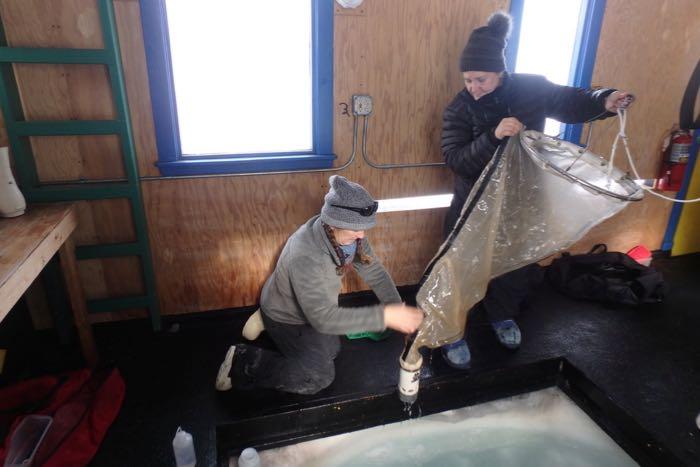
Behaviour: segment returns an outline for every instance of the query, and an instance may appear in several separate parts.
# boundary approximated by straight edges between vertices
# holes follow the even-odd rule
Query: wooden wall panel
[[[116,257],[115,258],[84,260],[78,263],[80,276],[84,286],[86,299],[92,299],[110,298],[143,295],[145,293],[139,257]]]
[[[626,132],[637,169],[643,178],[656,178],[660,161],[659,150],[663,136],[678,119],[680,102],[688,80],[700,54],[700,16],[697,12],[697,0],[636,1],[618,0],[607,3],[593,77],[593,85],[615,87],[636,93],[637,100],[629,112]],[[637,244],[642,244],[651,250],[660,249],[672,204],[646,194],[644,201],[630,204],[623,212],[600,225],[574,247],[575,251],[587,250],[593,243],[606,242],[613,250],[626,251]],[[593,150],[608,158],[613,139],[619,128],[616,118],[594,124],[594,139]],[[626,171],[629,166],[620,143],[614,164]]]
[[[119,137],[116,135],[89,135],[85,136],[37,137],[30,138],[38,175],[40,182],[112,179],[122,179],[126,178]]]
[[[319,211],[327,185],[326,174],[310,174],[305,176],[283,175],[256,177],[239,177],[152,181],[143,184],[153,250],[157,282],[163,313],[189,312],[255,304],[258,299],[259,291],[286,239],[304,221]]]
[[[95,0],[1,0],[0,5],[0,14],[3,19],[3,26],[9,44],[18,47],[102,48],[103,44],[97,7]]]
[[[374,127],[368,148],[378,163],[392,163],[441,162],[440,142],[441,116],[446,104],[462,86],[462,79],[458,64],[458,58],[471,26],[478,26],[494,8],[494,3],[478,9],[473,8],[466,2],[454,2],[448,16],[444,8],[425,8],[425,1],[414,0],[401,2],[372,2],[368,3],[367,34],[362,37],[368,72],[368,91],[376,100],[372,123]],[[431,170],[431,175],[438,171]]]
[[[463,85],[457,65],[459,54],[472,28],[482,25],[492,11],[509,6],[507,0],[476,1],[366,0],[358,11],[336,8],[334,50],[334,149],[338,157],[336,167],[348,160],[352,144],[352,118],[342,114],[342,103],[349,103],[353,93],[373,95],[375,111],[369,120],[367,154],[376,163],[408,163],[440,161],[439,140],[442,109]],[[331,171],[327,173],[147,180],[142,182],[160,301],[165,314],[202,311],[255,304],[262,285],[288,235],[319,210]],[[656,161],[655,147],[664,130],[675,120],[682,90],[700,51],[698,15],[681,15],[678,11],[693,11],[693,0],[618,0],[608,3],[593,82],[632,90],[639,96],[627,126],[633,150],[646,177],[654,176]],[[103,68],[97,67],[54,67],[33,65],[20,67],[24,97],[33,118],[108,118],[114,112]],[[0,8],[11,45],[78,47],[101,47],[94,0],[3,0]],[[439,245],[444,209],[379,215],[379,226],[369,233],[377,252],[399,285],[416,283]],[[138,2],[134,0],[114,0],[141,177],[157,176],[157,158]],[[358,143],[356,158],[342,174],[363,184],[378,198],[451,192],[453,175],[446,168],[374,169],[363,161]],[[579,251],[600,240],[614,249],[623,250],[639,242],[656,249],[664,233],[669,207],[662,202],[648,198],[597,227],[573,249]],[[54,154],[42,153],[47,179],[84,174],[95,176],[114,172],[115,166],[87,167],[89,156],[105,149],[104,143],[67,141],[65,148],[57,146]],[[82,209],[80,241],[127,237],[134,229],[123,203]],[[87,264],[82,272],[90,296],[110,296],[137,289],[138,268],[128,261],[124,264]],[[596,125],[594,150],[607,155],[615,129],[613,121]],[[353,277],[346,281],[345,291],[365,288]],[[96,319],[143,316],[138,310]],[[85,164],[81,170],[52,162],[63,156],[69,165]],[[41,83],[36,70],[54,82]]]
[[[81,228],[73,234],[76,245],[91,245],[103,243],[128,243],[136,240],[135,229],[130,212],[130,201],[126,199],[104,199],[106,200],[82,201],[77,203],[78,220]]]
[[[15,73],[26,120],[105,120],[115,118],[107,71],[103,65],[66,65],[44,64],[15,64]]]
[[[301,177],[279,175],[273,189],[261,182],[260,177],[240,177],[148,182],[143,185],[150,224],[157,218],[159,229],[151,229],[157,280],[163,313],[200,311],[202,306],[213,309],[256,304],[262,285],[271,271],[285,241],[305,220],[319,212],[327,185],[326,174],[318,174]],[[398,284],[414,284],[421,275],[440,243],[440,235],[418,235],[427,226],[441,226],[443,214],[440,209],[402,213],[379,213],[378,227],[368,232],[377,253]],[[345,291],[366,289],[353,277],[346,280]],[[407,251],[413,260],[406,261]],[[278,206],[287,206],[281,212]]]
[[[130,111],[135,149],[138,156],[138,168],[141,176],[158,176],[159,172],[153,162],[157,160],[157,152],[146,61],[143,40],[143,33],[141,24],[139,0],[115,0],[114,5],[123,67],[126,79],[125,84]]]
[[[168,314],[257,304],[259,292],[287,237],[321,207],[330,172],[318,174],[306,174],[149,181],[143,183],[162,311]],[[342,115],[342,103],[350,103],[352,94],[371,94],[374,98],[375,112],[370,119],[368,153],[376,163],[410,163],[440,160],[439,141],[442,109],[462,86],[457,61],[463,44],[472,28],[482,24],[492,11],[504,5],[503,1],[482,2],[468,1],[450,2],[455,10],[442,8],[442,2],[404,1],[366,1],[361,12],[337,12],[335,19],[335,90],[334,149],[339,158],[336,167],[348,160],[352,145],[352,117]],[[369,233],[377,252],[398,284],[414,284],[421,276],[426,265],[440,243],[444,209],[430,211],[383,214],[379,216],[379,226]],[[341,174],[364,185],[377,198],[452,192],[452,181],[446,168],[399,169],[381,170],[371,168],[361,158],[359,140],[354,162]],[[347,291],[367,288],[351,276],[343,288]]]
[[[106,67],[99,65],[74,65],[18,64],[14,67],[26,120],[68,120],[113,119],[115,114]],[[95,0],[2,0],[0,4],[0,13],[9,46],[39,47],[103,48],[102,37]],[[78,137],[61,137],[31,138],[32,148],[36,155],[38,173],[42,181],[52,181],[78,179],[121,178],[125,173],[117,136],[82,136]],[[79,203],[80,224],[75,235],[81,245],[134,239],[133,224],[126,199]],[[88,298],[116,297],[142,292],[143,286],[137,257],[118,259],[81,261],[79,265]],[[97,320],[112,319],[120,315],[107,314]],[[133,2],[138,10],[138,2]]]
[[[458,65],[458,57],[471,30],[485,22],[490,13],[507,5],[504,1],[475,2],[471,1],[454,1],[447,10],[442,3],[417,0],[371,2],[363,3],[364,15],[335,15],[335,76],[334,80],[336,101],[349,103],[352,94],[370,94],[374,101],[374,111],[370,117],[367,139],[367,155],[374,164],[405,164],[443,161],[439,147],[442,111],[463,84]],[[360,153],[349,175],[362,183],[378,198],[400,197],[452,192],[452,176],[447,168],[424,168],[374,169],[363,161]],[[336,148],[349,139],[352,118],[338,113],[336,119],[342,121],[342,126],[336,125]]]

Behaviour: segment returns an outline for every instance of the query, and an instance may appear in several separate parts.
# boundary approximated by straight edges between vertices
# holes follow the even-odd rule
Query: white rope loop
[[[620,129],[614,140],[611,151],[608,170],[608,176],[610,176],[612,171],[614,159],[619,139],[622,139],[624,148],[631,168],[637,180],[642,179],[637,170],[632,158],[628,143],[628,139],[625,132],[626,125],[627,113],[624,109],[618,109],[617,112],[619,121]],[[700,202],[700,198],[691,199],[685,200],[672,198],[656,192],[651,188],[641,184],[640,187],[649,193],[660,198],[668,200],[672,202],[681,203],[687,203]]]

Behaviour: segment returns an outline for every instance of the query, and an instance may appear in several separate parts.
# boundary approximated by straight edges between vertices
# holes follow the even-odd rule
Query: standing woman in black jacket
[[[504,138],[515,135],[525,128],[543,131],[547,116],[565,123],[578,123],[612,116],[626,101],[628,93],[609,89],[590,90],[552,84],[544,76],[525,74],[506,73],[504,51],[511,26],[511,16],[498,11],[490,17],[486,26],[474,29],[460,57],[460,65],[465,85],[444,111],[441,148],[446,162],[455,174],[454,196],[445,221],[444,232],[445,239],[454,227],[472,187]],[[529,291],[542,280],[542,272],[537,263],[505,274],[491,281],[486,295],[479,305],[485,310],[500,343],[511,349],[519,348],[522,333],[513,319],[518,312]],[[462,369],[467,368],[470,362],[470,352],[465,341],[461,340],[442,348],[442,354],[451,366]]]

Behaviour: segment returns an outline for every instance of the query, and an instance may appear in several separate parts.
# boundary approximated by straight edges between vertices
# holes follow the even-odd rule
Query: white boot
[[[26,207],[26,203],[22,194],[17,186],[10,167],[8,147],[0,147],[0,217],[14,217],[24,214]]]
[[[261,333],[265,328],[262,318],[261,312],[260,308],[251,315],[245,324],[241,334],[248,340],[252,341],[256,339]]]
[[[218,371],[215,386],[217,391],[226,391],[232,389],[232,383],[229,374],[232,366],[235,353],[236,346],[232,345],[227,352],[225,357]]]

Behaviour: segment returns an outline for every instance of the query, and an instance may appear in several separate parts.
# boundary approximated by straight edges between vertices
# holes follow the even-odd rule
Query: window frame
[[[254,154],[183,155],[181,149],[170,48],[165,0],[140,1],[141,16],[158,155],[157,166],[163,176],[175,176],[295,171],[332,168],[336,156],[333,152],[333,26],[334,14],[333,3],[326,0],[312,0],[312,130],[313,146],[310,151]]]
[[[592,83],[592,77],[606,5],[606,0],[584,0],[582,4],[572,60],[568,85],[583,88],[590,88]],[[515,70],[524,5],[525,0],[511,0],[510,13],[513,18],[513,24],[511,36],[505,54],[509,70]],[[563,139],[579,145],[584,124],[571,124],[561,123],[564,127]]]

